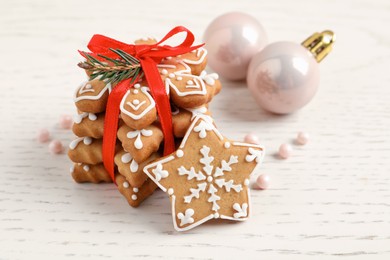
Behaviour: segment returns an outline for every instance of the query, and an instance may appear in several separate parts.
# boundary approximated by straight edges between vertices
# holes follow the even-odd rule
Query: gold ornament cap
[[[321,62],[331,51],[335,41],[336,37],[333,31],[327,30],[324,31],[320,33],[317,32],[313,34],[305,40],[301,44],[312,53],[317,62]]]

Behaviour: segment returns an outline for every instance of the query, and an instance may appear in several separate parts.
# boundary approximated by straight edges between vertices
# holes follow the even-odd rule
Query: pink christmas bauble
[[[305,48],[297,43],[287,42],[278,42],[269,45],[253,57],[248,68],[247,81],[248,86],[257,102],[262,108],[273,113],[284,114],[290,113],[299,109],[305,105],[312,99],[316,92],[319,84],[319,65],[310,52]]]
[[[204,37],[205,47],[208,51],[208,65],[216,72],[227,79],[234,80],[238,80],[245,79],[250,61],[254,54],[260,51],[267,43],[267,39],[265,31],[260,23],[253,17],[247,14],[236,12],[232,12],[220,16],[213,20],[204,33]]]

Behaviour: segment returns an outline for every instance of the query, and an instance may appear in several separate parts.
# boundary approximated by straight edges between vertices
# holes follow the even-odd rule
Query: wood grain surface
[[[136,257],[147,259],[336,259],[390,259],[390,2],[386,0],[270,1],[146,1],[14,0],[2,0],[0,6],[0,90],[0,259],[132,259]],[[256,132],[267,149],[267,155],[261,169],[253,174],[252,183],[259,174],[266,173],[272,177],[272,187],[267,191],[252,190],[252,218],[243,223],[209,223],[184,233],[174,232],[168,198],[163,192],[157,192],[138,209],[130,208],[113,185],[80,185],[73,182],[68,171],[71,164],[65,155],[50,155],[46,144],[40,144],[34,139],[39,128],[48,127],[53,137],[68,144],[72,137],[71,132],[58,128],[60,114],[74,114],[73,92],[85,76],[76,65],[80,58],[76,50],[84,50],[91,35],[98,32],[126,42],[145,36],[161,37],[175,25],[184,25],[192,30],[200,42],[205,29],[213,18],[228,11],[244,11],[259,19],[267,31],[271,42],[285,40],[300,42],[313,32],[331,28],[338,35],[335,49],[321,64],[321,87],[315,98],[307,107],[289,116],[270,115],[258,108],[243,82],[230,82],[223,80],[223,90],[210,106],[221,132],[228,137],[239,140],[250,131]],[[294,146],[294,154],[289,160],[280,160],[274,155],[282,142],[291,143],[300,129],[311,134],[310,142],[305,146]]]

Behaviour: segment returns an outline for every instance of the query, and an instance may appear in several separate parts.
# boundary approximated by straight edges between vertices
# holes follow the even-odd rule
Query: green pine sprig
[[[132,82],[138,77],[143,77],[143,74],[141,66],[140,61],[131,55],[119,49],[109,49],[111,51],[118,55],[118,59],[114,59],[103,55],[97,55],[103,59],[102,62],[84,51],[83,53],[86,58],[86,61],[78,63],[78,66],[86,70],[93,71],[89,78],[92,80],[100,76],[99,80],[104,80],[108,83],[117,83],[123,80],[131,78]]]

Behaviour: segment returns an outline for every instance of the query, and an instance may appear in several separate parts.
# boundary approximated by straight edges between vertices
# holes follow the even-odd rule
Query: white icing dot
[[[139,189],[135,187],[133,188],[133,192],[135,192],[135,193],[139,192]]]
[[[97,116],[95,114],[91,113],[90,114],[89,112],[88,117],[91,121],[95,121],[97,118]]]
[[[249,179],[245,179],[244,184],[244,185],[248,186],[250,182]]]
[[[205,79],[207,80],[205,80],[207,84],[212,86],[213,85],[215,84],[215,80],[213,78],[209,77],[207,78]]]
[[[91,168],[87,165],[84,165],[83,168],[84,171],[88,172],[90,169]]]
[[[133,194],[131,197],[132,200],[137,200],[137,195]]]
[[[127,188],[125,189],[129,188],[129,184],[126,180],[125,182],[122,183],[124,184],[122,184],[124,188]]]
[[[85,87],[87,89],[91,89],[92,88],[91,84],[86,84]]]
[[[189,85],[193,85],[195,83],[191,80],[188,80],[187,83]]]
[[[169,195],[173,195],[174,193],[174,189],[173,188],[169,188],[167,192],[168,192]]]
[[[132,158],[130,154],[128,153],[126,153],[122,155],[121,160],[123,163],[128,163],[130,162]]]
[[[224,145],[225,148],[230,148],[231,145],[230,142],[225,142]]]
[[[83,141],[85,145],[90,145],[92,142],[92,138],[90,137],[85,137]]]
[[[164,76],[165,75],[169,73],[168,72],[166,69],[162,69],[161,72]]]
[[[146,37],[141,38],[142,41],[146,41],[150,40]]]
[[[83,115],[81,114],[79,115],[74,115],[73,118],[74,123],[78,124],[81,123],[82,119],[83,119]]]
[[[213,181],[213,177],[212,176],[208,176],[207,179],[208,182],[212,182]]]
[[[134,94],[138,94],[139,93],[138,89],[134,89],[133,92]]]
[[[183,150],[179,150],[181,149],[177,150],[177,151],[176,153],[177,157],[181,158],[179,157],[183,157],[184,153]]]
[[[183,78],[180,76],[179,75],[176,79],[179,81],[181,81]]]
[[[138,83],[134,85],[134,88],[138,89],[139,88],[142,86]]]
[[[171,74],[170,72],[169,77],[173,79],[174,77],[175,79],[175,76],[172,72]]]
[[[135,99],[131,102],[135,105],[137,105],[141,102],[137,99]]]
[[[78,138],[70,142],[69,147],[72,151],[73,150],[77,147],[79,143],[82,139],[83,138]]]
[[[70,173],[73,173],[75,168],[74,168],[73,164],[70,168]]]
[[[168,60],[171,60],[173,58],[169,56],[165,58]]]
[[[219,213],[215,213],[214,216],[214,218],[219,218],[220,214],[219,216]]]

